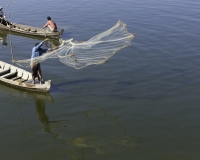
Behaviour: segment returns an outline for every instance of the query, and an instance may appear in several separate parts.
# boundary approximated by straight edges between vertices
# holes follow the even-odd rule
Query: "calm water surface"
[[[56,21],[59,29],[63,28],[65,32],[61,38],[66,39],[72,38],[78,41],[84,41],[114,26],[119,19],[126,23],[129,32],[137,34],[130,47],[119,51],[105,63],[101,65],[94,65],[78,70],[65,66],[56,59],[47,60],[41,64],[44,78],[51,79],[53,84],[49,95],[43,95],[20,91],[0,84],[0,104],[1,110],[0,115],[1,119],[0,130],[0,159],[12,160],[31,159],[41,160],[45,159],[52,160],[56,159],[63,160],[145,160],[199,160],[200,156],[199,150],[200,130],[200,106],[199,91],[200,85],[199,44],[200,22],[199,18],[200,12],[199,8],[200,2],[196,0],[191,1],[187,0],[147,0],[139,1],[131,0],[115,1],[97,0],[91,1],[87,0],[77,1],[29,1],[16,0],[11,2],[6,13],[10,17],[11,21],[39,27],[45,24],[47,15]],[[12,39],[15,58],[30,58],[32,48],[34,43],[42,40],[13,35],[7,35],[7,47],[0,46],[0,60],[11,63],[10,38]],[[3,0],[0,5],[6,9],[8,2]]]

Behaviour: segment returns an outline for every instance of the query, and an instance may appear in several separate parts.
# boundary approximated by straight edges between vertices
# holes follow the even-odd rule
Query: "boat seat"
[[[35,28],[31,28],[33,27],[27,29],[29,30],[26,31],[33,32],[37,32],[37,29]]]
[[[37,32],[37,29],[30,29],[31,32]]]
[[[19,70],[21,69],[19,69],[15,72],[17,72],[17,76],[16,74],[15,77],[12,77],[13,82],[14,81],[24,82],[28,80],[28,76],[25,75],[27,74],[24,74],[24,73]],[[24,75],[26,76],[24,78],[23,74]],[[23,78],[22,79],[22,77],[23,77]]]
[[[19,75],[20,71],[17,76],[12,79],[15,81],[24,82],[28,80],[29,76],[23,73],[21,75],[20,73]]]
[[[35,28],[25,27],[21,27],[20,29],[30,32],[37,32],[37,29]]]
[[[22,77],[17,76],[10,79],[14,81],[20,79]]]
[[[16,76],[18,77],[13,77],[11,80],[15,81],[24,82],[28,80],[29,79],[24,79],[21,77],[20,77]]]
[[[15,77],[17,74],[17,72],[13,72],[9,73],[1,77],[4,78],[9,79]]]
[[[27,31],[30,31],[30,29],[25,27],[23,28],[20,29]]]
[[[10,73],[10,68],[2,71],[0,71],[0,76],[2,76],[6,74]]]
[[[3,68],[5,64],[1,64],[0,66],[0,70],[2,70],[2,68]]]
[[[21,78],[20,81],[23,82],[27,81],[29,79],[25,79]]]

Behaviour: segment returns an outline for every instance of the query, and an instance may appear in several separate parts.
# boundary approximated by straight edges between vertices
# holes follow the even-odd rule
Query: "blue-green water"
[[[49,95],[43,95],[15,90],[0,83],[1,118],[0,131],[0,159],[13,160],[29,159],[68,160],[151,160],[198,160],[200,156],[199,150],[200,130],[200,109],[199,88],[200,84],[199,63],[200,59],[199,52],[200,31],[199,8],[200,2],[195,0],[191,1],[187,0],[163,0],[159,1],[153,0],[136,1],[132,0],[114,1],[97,0],[91,1],[86,0],[82,1],[27,1],[18,0],[10,2],[6,15],[10,15],[10,20],[15,22],[39,27],[45,24],[47,15],[56,21],[59,29],[63,28],[65,32],[61,38],[66,39],[72,38],[78,41],[84,41],[112,27],[119,19],[126,23],[128,31],[132,33],[137,33],[130,46],[119,51],[105,63],[101,65],[94,65],[78,70],[65,66],[56,59],[47,60],[41,64],[44,78],[51,79],[53,84]],[[30,58],[32,47],[38,40],[20,36],[11,35],[15,57]],[[11,63],[10,40],[8,34],[7,47],[1,46],[0,55],[0,60]],[[9,2],[3,1],[0,5],[5,9]]]

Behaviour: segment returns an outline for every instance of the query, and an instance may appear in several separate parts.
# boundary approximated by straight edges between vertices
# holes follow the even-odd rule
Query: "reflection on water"
[[[74,122],[67,125],[68,130],[74,130],[74,127],[78,127],[85,126],[81,129],[86,130],[87,130],[87,134],[84,135],[80,134],[75,134],[78,136],[71,138],[67,139],[68,144],[69,144],[71,149],[77,150],[79,148],[93,148],[97,154],[108,154],[113,153],[120,152],[129,148],[137,148],[137,146],[138,140],[126,134],[123,128],[116,118],[117,117],[113,117],[106,115],[104,108],[100,110],[90,111],[82,113],[86,116],[82,117],[81,113],[77,120],[74,120]],[[58,138],[65,138],[65,135],[60,135],[62,136]]]
[[[24,101],[25,100],[29,101],[31,99],[36,100],[40,100],[49,102],[51,104],[55,103],[54,102],[52,96],[48,93],[44,93],[34,92],[26,90],[24,90],[20,88],[11,88],[13,87],[9,85],[4,83],[0,82],[0,92],[5,94],[6,97],[6,95],[11,97],[12,97],[12,98]]]
[[[43,124],[44,128],[44,129],[46,132],[50,132],[51,130],[51,126],[49,124],[49,119],[45,112],[45,101],[42,99],[37,98],[35,101],[36,108],[38,120]]]
[[[121,152],[131,148],[134,149],[138,148],[138,139],[134,138],[126,133],[123,127],[119,122],[116,117],[108,116],[104,109],[89,111],[85,112],[66,115],[60,118],[49,118],[45,111],[45,102],[41,99],[36,99],[35,102],[38,120],[42,124],[42,128],[31,128],[26,131],[29,136],[30,137],[38,139],[39,142],[43,143],[47,143],[54,148],[59,150],[63,150],[67,156],[73,159],[84,159],[89,156],[87,154],[88,148],[92,154],[111,154]],[[53,138],[46,139],[47,133]],[[41,135],[45,136],[39,139],[37,138]],[[62,149],[59,147],[62,146]]]
[[[6,30],[0,29],[0,42],[2,42],[2,46],[5,47],[7,46],[8,35],[12,35],[26,37],[26,38],[35,39],[41,41],[45,39],[45,37],[39,36],[27,35],[20,33],[18,33]],[[54,48],[60,44],[59,40],[55,38],[47,38],[49,39],[49,43],[48,44],[46,40],[45,46],[46,45],[48,46],[46,47],[53,48]]]
[[[7,38],[8,36],[6,32],[1,30],[0,31],[0,42],[2,43],[2,47],[6,47],[7,45]]]

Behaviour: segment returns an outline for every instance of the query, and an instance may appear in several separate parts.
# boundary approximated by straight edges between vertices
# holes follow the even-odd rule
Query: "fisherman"
[[[0,18],[5,18],[4,11],[3,13],[3,9],[4,8],[0,7]]]
[[[47,18],[48,21],[47,22],[43,27],[43,29],[47,27],[53,32],[57,32],[57,27],[56,23],[52,20],[51,21],[51,17],[49,15]]]
[[[38,77],[38,79],[40,82],[41,85],[43,82],[41,68],[40,63],[37,62],[33,60],[33,59],[42,55],[43,53],[47,52],[48,49],[44,49],[40,47],[43,45],[45,41],[46,41],[50,39],[45,39],[45,40],[39,43],[35,43],[35,47],[33,47],[32,51],[31,60],[30,67],[31,65],[32,73],[32,79],[33,79],[32,83],[35,84],[35,78]]]
[[[0,6],[0,23],[4,25],[8,25],[7,24],[5,20],[5,16],[3,10],[2,6],[1,8]]]

